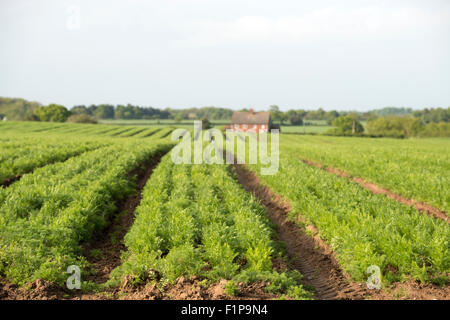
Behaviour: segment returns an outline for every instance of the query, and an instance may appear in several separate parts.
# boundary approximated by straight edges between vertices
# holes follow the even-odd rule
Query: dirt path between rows
[[[151,158],[129,174],[130,178],[137,175],[136,183],[137,187],[136,193],[123,200],[116,203],[117,213],[112,219],[108,227],[102,232],[94,235],[93,240],[83,246],[83,254],[92,265],[94,273],[84,278],[84,280],[90,280],[99,284],[104,283],[109,280],[110,273],[122,263],[121,258],[122,252],[127,250],[124,242],[124,238],[134,221],[135,216],[134,213],[141,201],[142,197],[142,190],[152,174],[154,169],[159,163],[162,155],[158,155]]]
[[[269,188],[261,184],[257,176],[244,165],[233,165],[233,169],[237,175],[237,179],[246,190],[254,195],[265,207],[271,221],[278,226],[277,231],[278,239],[285,243],[288,256],[292,259],[293,265],[304,277],[304,284],[315,287],[315,299],[372,299],[376,300],[409,299],[435,299],[450,300],[450,287],[441,287],[432,283],[421,284],[411,280],[403,283],[394,283],[388,288],[380,290],[369,290],[365,283],[354,282],[343,272],[335,258],[334,254],[329,247],[317,234],[317,229],[311,225],[306,225],[306,230],[287,218],[288,214],[292,209],[288,202],[272,192]],[[308,235],[305,230],[311,231],[314,236]],[[298,214],[298,222],[304,222]]]
[[[300,229],[295,222],[287,220],[287,215],[291,210],[290,205],[272,192],[271,190],[260,183],[257,176],[243,165],[232,165],[237,174],[238,180],[246,190],[252,193],[266,207],[268,215],[272,222],[278,226],[277,232],[279,239],[285,243],[288,256],[293,260],[293,265],[300,273],[304,275],[304,283],[308,285],[313,286],[316,290],[315,295],[317,299],[362,299],[367,295],[369,291],[364,284],[351,282],[343,273],[336,261],[331,251],[325,243],[317,237],[312,237],[306,234],[304,230]]]
[[[16,175],[15,177],[9,178],[6,179],[0,182],[0,187],[8,187],[13,183],[21,179],[22,175]]]
[[[121,264],[121,253],[127,249],[123,241],[125,235],[133,223],[134,219],[134,213],[142,198],[142,190],[150,177],[154,169],[158,164],[163,154],[153,156],[127,175],[131,178],[137,176],[136,184],[137,188],[134,194],[116,203],[117,210],[117,214],[112,217],[109,226],[103,231],[94,235],[93,240],[88,243],[82,244],[84,255],[91,264],[93,270],[93,274],[86,276],[82,276],[82,281],[92,281],[98,284],[105,283],[109,278],[110,274],[115,268]],[[78,290],[72,291],[58,286],[50,281],[42,280],[37,280],[28,284],[28,288],[18,286],[0,278],[0,299],[27,300],[31,299],[36,300],[59,299],[107,299],[108,296],[97,293],[83,293]],[[113,290],[108,290],[106,294]]]
[[[401,203],[414,207],[420,212],[424,213],[435,218],[443,220],[449,222],[447,213],[425,203],[421,202],[411,199],[406,198],[387,189],[385,189],[372,182],[369,182],[360,177],[353,177],[348,173],[344,171],[331,167],[320,164],[306,159],[300,160],[305,164],[316,167],[343,178],[345,178],[356,183],[360,185],[364,188],[375,194],[382,194]]]

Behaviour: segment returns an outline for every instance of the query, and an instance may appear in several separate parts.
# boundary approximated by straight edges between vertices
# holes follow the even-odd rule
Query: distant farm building
[[[249,112],[234,112],[232,118],[232,124],[227,128],[233,131],[246,132],[253,132],[257,133],[262,132],[268,132],[272,127],[272,125],[269,112],[254,112],[253,109],[250,109]]]

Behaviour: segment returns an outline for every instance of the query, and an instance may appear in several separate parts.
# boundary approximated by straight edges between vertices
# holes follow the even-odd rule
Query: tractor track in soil
[[[304,159],[301,159],[302,162],[310,166],[318,168],[335,175],[341,177],[358,184],[365,189],[375,194],[381,194],[386,196],[403,204],[410,206],[415,207],[419,212],[424,213],[430,216],[450,223],[449,218],[447,213],[436,208],[428,204],[404,197],[389,190],[381,187],[374,183],[367,181],[360,177],[355,177],[346,172],[329,166],[325,166],[319,163]]]
[[[243,165],[233,165],[234,171],[236,172],[239,183],[249,192],[250,192],[266,207],[270,220],[278,226],[277,231],[278,239],[285,243],[288,256],[292,259],[292,265],[304,276],[303,283],[315,287],[315,298],[324,300],[333,299],[362,299],[369,294],[369,290],[366,288],[365,284],[352,282],[343,273],[329,248],[318,236],[312,237],[308,235],[293,221],[288,221],[287,216],[291,209],[290,205],[272,192],[269,188],[262,185],[257,176]]]
[[[344,273],[337,261],[333,252],[325,241],[318,236],[318,231],[313,225],[308,225],[304,228],[300,227],[296,222],[288,219],[288,215],[292,210],[290,204],[280,196],[274,193],[267,187],[261,184],[256,174],[243,165],[233,164],[233,169],[237,176],[238,181],[246,190],[254,195],[265,207],[270,219],[277,227],[277,238],[286,244],[286,251],[292,261],[292,266],[304,276],[303,283],[315,288],[315,298],[324,300],[335,299],[353,300],[357,299],[388,300],[406,299],[417,300],[450,300],[450,286],[441,286],[431,283],[421,283],[411,280],[393,283],[389,286],[380,290],[375,289],[369,290],[365,283],[359,283],[351,280],[350,276]],[[306,223],[298,213],[297,218],[298,222]],[[306,230],[310,231],[313,236],[307,234]]]

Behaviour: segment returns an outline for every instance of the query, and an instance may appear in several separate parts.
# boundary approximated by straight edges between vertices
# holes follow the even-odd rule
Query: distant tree
[[[202,129],[205,130],[212,128],[211,124],[209,120],[205,118],[203,118],[201,119],[202,125]]]
[[[413,112],[413,116],[417,118],[421,119],[422,122],[426,123],[435,122],[433,123],[444,122],[450,122],[450,107],[446,109],[443,108],[427,109],[415,111]]]
[[[357,118],[351,115],[347,115],[345,116],[341,116],[336,118],[332,121],[332,125],[336,128],[330,129],[328,133],[338,135],[350,135],[361,134],[364,130],[364,128],[358,120]]]
[[[94,118],[86,114],[73,114],[75,115],[71,115],[67,120],[67,122],[78,123],[86,123],[95,124],[98,122]]]
[[[122,105],[117,105],[115,109],[114,119],[125,119],[125,115],[126,107]]]
[[[285,113],[287,117],[287,119],[290,119],[291,116],[295,114],[297,114],[297,112],[295,110],[291,109],[286,112]]]
[[[271,105],[269,108],[270,112],[270,115],[272,119],[272,122],[277,122],[282,123],[284,119],[283,120],[283,115],[278,106],[276,105]]]
[[[168,118],[175,119],[178,117],[179,120],[180,114],[182,119],[189,119],[189,115],[194,116],[197,119],[205,118],[217,120],[230,120],[232,116],[233,112],[231,109],[213,107],[213,106],[198,108],[193,108],[178,110],[180,109],[164,109],[165,114],[161,114],[161,118]]]
[[[183,120],[183,117],[182,113],[177,113],[174,118],[175,121],[179,123]]]
[[[437,123],[433,122],[430,122],[424,126],[423,130],[419,132],[419,136],[424,137],[450,137],[450,123],[446,122],[441,122]]]
[[[91,114],[86,106],[82,105],[79,105],[75,106],[71,109],[70,110],[72,114],[76,115],[80,114],[84,114],[91,115]]]
[[[317,109],[319,110],[311,111],[307,112],[306,118],[310,120],[325,120],[325,116],[326,112],[321,108]]]
[[[396,116],[403,115],[409,115],[413,112],[411,108],[397,107],[386,107],[379,109],[373,110],[370,112],[374,114],[377,116],[383,116],[398,115]]]
[[[91,105],[87,108],[90,115],[94,115],[95,112],[97,108],[97,106],[93,104]]]
[[[12,98],[0,97],[0,113],[3,114],[4,118],[8,118],[10,120],[30,120],[33,116],[33,112],[41,105],[37,102],[33,102],[18,98]]]
[[[303,124],[303,120],[301,116],[297,113],[294,113],[290,115],[289,120],[292,125],[301,125]]]
[[[339,113],[337,111],[333,110],[332,111],[326,112],[324,116],[326,121],[327,121],[328,126],[329,125],[331,125],[333,120],[338,117],[339,117]]]
[[[42,106],[37,109],[34,111],[34,115],[41,121],[60,122],[65,122],[67,119],[71,114],[64,106],[55,104],[51,104],[47,106]]]
[[[380,117],[367,123],[367,128],[369,135],[384,137],[407,138],[420,135],[418,134],[423,130],[423,126],[419,119],[413,118],[409,116],[388,116],[384,117]]]
[[[93,115],[97,118],[100,119],[110,119],[114,118],[114,114],[115,114],[113,105],[102,104],[96,107]]]

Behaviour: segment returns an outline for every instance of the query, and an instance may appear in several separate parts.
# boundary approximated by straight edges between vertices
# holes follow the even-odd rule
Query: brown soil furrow
[[[162,155],[158,155],[151,158],[137,169],[130,173],[130,177],[137,175],[137,193],[116,204],[118,214],[104,231],[94,236],[94,240],[83,245],[84,255],[92,265],[94,273],[84,278],[83,280],[90,280],[96,283],[104,283],[109,280],[110,273],[121,264],[121,253],[127,249],[124,243],[124,237],[133,223],[135,210],[140,203],[142,198],[142,190],[150,177],[154,169],[159,162]]]
[[[421,283],[411,280],[393,283],[382,290],[369,290],[365,284],[352,281],[349,276],[343,272],[336,260],[334,254],[329,247],[318,235],[318,231],[313,225],[307,225],[298,213],[297,219],[305,228],[301,227],[294,222],[287,220],[287,216],[291,209],[290,204],[278,195],[274,194],[269,188],[261,184],[256,174],[249,170],[243,165],[232,165],[237,175],[238,180],[246,190],[252,193],[265,207],[272,222],[278,226],[277,233],[279,240],[285,241],[287,254],[293,261],[293,266],[304,275],[304,284],[312,286],[316,289],[316,299],[359,299],[390,300],[394,299],[443,300],[450,300],[450,286],[441,286],[431,283]],[[305,230],[314,235],[308,235]]]
[[[364,188],[370,191],[375,194],[382,194],[401,203],[414,207],[420,212],[424,213],[435,218],[443,220],[449,222],[447,213],[436,208],[428,204],[411,199],[406,198],[391,191],[387,189],[381,187],[374,183],[367,181],[360,177],[353,177],[348,173],[338,169],[332,167],[324,166],[323,165],[306,159],[300,160],[305,164],[319,168],[328,172],[347,179],[352,181],[360,185]]]
[[[0,187],[5,187],[5,188],[10,186],[13,183],[21,179],[22,175],[16,175],[15,177],[11,178],[9,178],[1,182],[0,183]]]
[[[237,175],[238,181],[242,184],[244,188],[258,198],[265,207],[272,222],[278,226],[277,231],[278,238],[286,244],[286,249],[288,256],[293,260],[292,265],[304,275],[304,283],[314,287],[316,291],[315,296],[319,299],[362,299],[370,293],[364,284],[352,282],[344,274],[337,263],[331,251],[325,243],[318,237],[312,237],[306,234],[305,230],[299,228],[295,222],[287,220],[287,214],[291,209],[289,205],[278,196],[272,193],[270,189],[262,185],[256,175],[242,165],[232,165]]]

